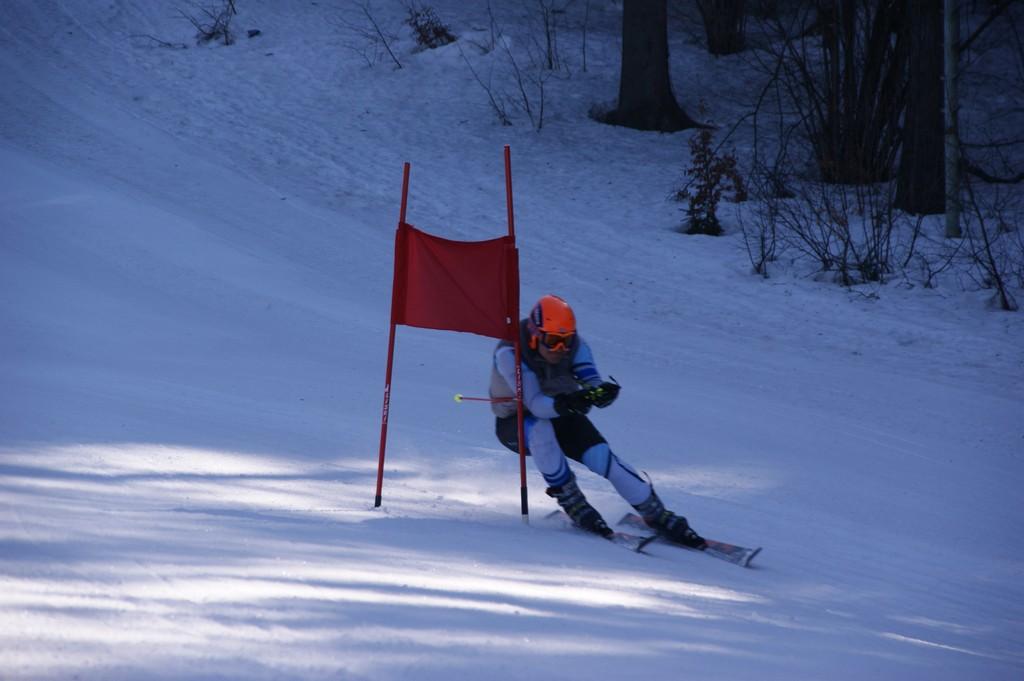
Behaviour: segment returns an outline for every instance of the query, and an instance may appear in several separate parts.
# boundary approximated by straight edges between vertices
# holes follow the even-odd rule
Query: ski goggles
[[[555,351],[561,351],[568,350],[574,338],[575,333],[562,334],[554,333],[540,333],[540,342],[549,349]]]

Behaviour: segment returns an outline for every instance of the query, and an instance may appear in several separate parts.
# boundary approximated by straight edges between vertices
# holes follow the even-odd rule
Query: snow
[[[171,50],[143,36],[192,45],[192,30],[173,3],[11,1],[0,12],[0,495],[0,677],[7,679],[614,679],[631,677],[742,679],[1017,679],[1024,675],[1024,528],[1019,491],[1024,481],[1024,321],[986,306],[986,291],[895,286],[848,290],[782,269],[767,281],[751,275],[738,233],[715,239],[679,235],[679,205],[666,200],[682,177],[688,134],[662,135],[603,127],[587,118],[588,108],[616,96],[619,14],[613,2],[592,3],[587,72],[548,82],[546,125],[536,132],[519,112],[514,127],[499,126],[457,48],[500,85],[500,52],[479,53],[489,25],[485,6],[432,2],[463,39],[438,50],[417,53],[400,22],[406,12],[398,1],[373,4],[376,19],[402,37],[394,46],[404,68],[367,63],[346,23],[361,21],[359,6],[239,1],[237,44]],[[392,251],[403,161],[412,162],[409,221],[448,239],[486,239],[505,233],[502,145],[511,145],[524,306],[543,293],[558,292],[572,302],[601,369],[624,385],[620,401],[594,418],[618,454],[651,475],[662,497],[708,537],[765,548],[750,571],[664,545],[641,557],[543,520],[553,505],[531,467],[529,526],[519,516],[518,460],[495,441],[487,407],[451,399],[485,392],[493,339],[401,327],[398,332],[383,507],[373,508],[390,295]],[[748,93],[750,73],[680,41],[673,73],[681,100],[693,110],[690,75],[723,117]],[[532,10],[517,3],[492,3],[512,46],[528,44]],[[605,481],[580,470],[583,489],[609,520],[629,510]]]

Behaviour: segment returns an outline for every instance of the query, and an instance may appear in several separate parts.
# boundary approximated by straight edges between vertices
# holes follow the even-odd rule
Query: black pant
[[[595,445],[608,442],[585,415],[572,414],[555,418],[551,420],[559,446],[567,457],[579,462],[586,451]],[[513,416],[496,419],[495,431],[498,440],[511,451],[519,453],[517,416]],[[536,418],[531,415],[526,415],[526,418]],[[528,447],[525,455],[530,456]]]

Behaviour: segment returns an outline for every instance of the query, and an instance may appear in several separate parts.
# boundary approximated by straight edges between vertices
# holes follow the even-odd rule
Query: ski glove
[[[561,394],[554,397],[554,408],[559,416],[575,415],[583,415],[590,411],[592,401],[589,396],[591,392],[590,388],[569,393]]]
[[[620,390],[620,384],[611,382],[603,382],[598,386],[589,390],[591,403],[598,408],[605,408],[614,402],[617,397]]]

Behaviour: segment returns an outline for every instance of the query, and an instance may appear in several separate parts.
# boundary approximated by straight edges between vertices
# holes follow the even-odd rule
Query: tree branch
[[[1015,0],[1000,0],[998,4],[994,4],[990,10],[988,17],[981,23],[969,37],[959,42],[955,48],[959,51],[963,51],[969,48],[972,43],[986,30],[991,23],[1010,7]]]
[[[990,184],[1016,184],[1024,181],[1024,171],[1012,177],[1001,177],[992,175],[980,167],[969,162],[965,164],[965,169],[971,174]]]
[[[398,69],[403,69],[402,65],[390,47],[388,40],[383,33],[377,22],[371,13],[368,3],[362,6],[361,8],[365,16],[372,25],[377,36],[396,65]]]

